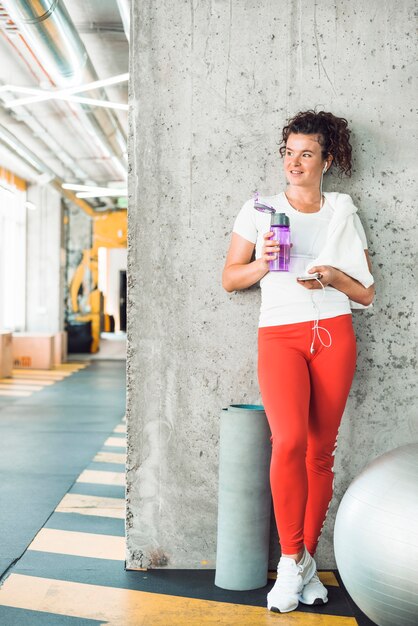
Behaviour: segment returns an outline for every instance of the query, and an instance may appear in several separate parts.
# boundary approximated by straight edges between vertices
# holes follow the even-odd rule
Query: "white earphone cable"
[[[319,303],[317,304],[314,299],[314,294],[312,289],[311,294],[311,298],[312,304],[316,313],[316,319],[314,320],[314,324],[312,328],[313,332],[313,337],[310,349],[312,355],[315,351],[314,345],[315,341],[316,336],[320,343],[326,348],[331,347],[332,343],[332,338],[330,332],[326,328],[319,326],[320,309],[320,305],[321,305],[325,296],[325,287],[318,278],[314,278],[321,285],[322,291],[322,297]],[[320,335],[320,331],[324,331],[328,337],[328,343],[324,343]]]
[[[311,290],[311,299],[313,307],[316,313],[316,319],[314,320],[314,324],[312,328],[313,332],[313,337],[310,349],[312,355],[315,351],[314,345],[315,341],[316,336],[319,341],[324,347],[329,348],[332,344],[332,338],[330,332],[326,328],[319,326],[320,308],[320,303],[321,305],[325,296],[325,287],[318,278],[314,278],[321,285],[322,291],[322,297],[318,305],[315,301],[313,292]],[[323,178],[324,174],[327,169],[327,165],[325,165],[321,174],[320,185],[320,207],[322,207],[322,194]],[[328,337],[328,343],[324,343],[320,335],[320,331],[324,331]]]
[[[325,166],[322,171],[321,175],[320,184],[320,208],[322,208],[323,204],[323,180],[324,174],[327,169],[327,166]]]

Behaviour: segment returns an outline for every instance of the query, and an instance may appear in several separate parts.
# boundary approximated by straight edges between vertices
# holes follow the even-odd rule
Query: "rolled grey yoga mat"
[[[248,590],[260,588],[267,584],[270,530],[271,496],[269,473],[271,453],[270,430],[263,407],[258,405],[230,405],[228,409],[223,409],[221,413],[220,434],[217,549],[215,585],[228,590]]]

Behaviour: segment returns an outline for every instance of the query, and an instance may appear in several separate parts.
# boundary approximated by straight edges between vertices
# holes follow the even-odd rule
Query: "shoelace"
[[[305,583],[305,585],[309,583],[321,583],[321,582],[316,572],[315,573],[309,581]]]
[[[289,563],[283,562],[279,562],[277,570],[277,580],[280,587],[287,591],[295,591],[295,582],[297,581],[297,577],[303,569],[302,565],[296,564],[297,570],[296,574],[294,567]]]

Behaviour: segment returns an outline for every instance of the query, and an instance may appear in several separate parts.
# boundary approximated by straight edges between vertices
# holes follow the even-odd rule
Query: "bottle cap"
[[[289,227],[290,226],[290,222],[288,216],[284,213],[273,213],[271,217],[271,226],[276,225]]]
[[[260,212],[273,214],[276,212],[274,207],[271,206],[266,204],[260,203],[256,200],[254,203],[254,208]]]

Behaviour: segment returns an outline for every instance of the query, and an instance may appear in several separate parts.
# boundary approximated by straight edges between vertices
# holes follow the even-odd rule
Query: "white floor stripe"
[[[109,485],[125,486],[125,471],[118,472],[104,471],[88,470],[84,470],[80,475],[77,480],[77,482],[82,483]]]
[[[122,437],[110,437],[105,441],[104,446],[115,447],[126,448],[126,439]]]

